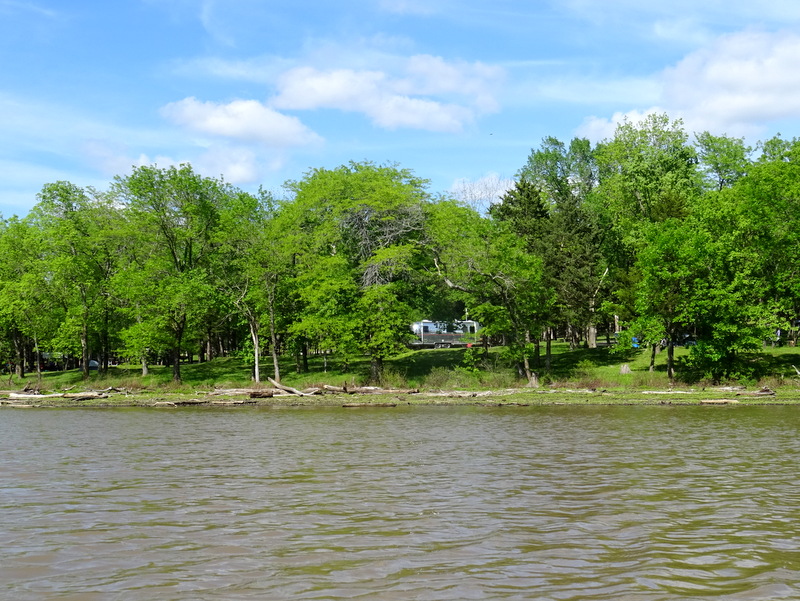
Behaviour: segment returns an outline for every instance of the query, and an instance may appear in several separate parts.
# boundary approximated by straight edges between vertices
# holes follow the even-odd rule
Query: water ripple
[[[800,593],[799,415],[793,407],[733,408],[459,408],[450,407],[361,412],[291,409],[152,411],[3,411],[0,415],[0,511],[0,597],[12,599],[149,600],[341,599],[422,600],[516,599],[661,601],[713,597],[726,600],[799,599]]]

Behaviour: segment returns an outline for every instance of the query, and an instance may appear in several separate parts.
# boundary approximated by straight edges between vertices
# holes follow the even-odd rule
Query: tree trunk
[[[109,341],[109,312],[107,308],[104,308],[103,313],[103,320],[102,329],[100,334],[101,350],[101,354],[100,371],[104,374],[108,373],[111,351]]]
[[[372,355],[370,367],[371,379],[373,383],[379,383],[383,372],[383,358],[379,356]]]
[[[651,349],[649,369],[650,373],[655,371],[655,360],[657,349],[657,345],[653,343],[651,343]]]
[[[530,363],[527,350],[529,345],[531,344],[531,340],[530,329],[525,329],[525,350],[523,353],[523,365],[528,387],[539,387],[538,375],[531,370]]]
[[[273,363],[274,375],[274,379],[276,382],[280,382],[280,370],[278,348],[278,340],[276,328],[274,290],[270,288],[268,300],[269,312],[270,340],[271,352]]]
[[[24,342],[21,334],[19,331],[15,330],[12,335],[15,355],[15,373],[17,377],[21,379],[25,377],[24,352]]]
[[[675,376],[674,367],[674,345],[672,339],[668,340],[667,353],[667,371],[668,377],[671,382],[673,381]]]
[[[187,317],[185,313],[173,323],[174,327],[173,332],[174,338],[173,343],[173,347],[171,351],[172,371],[172,381],[179,383],[182,381],[181,376],[181,349],[183,336],[186,327]]]
[[[254,348],[253,355],[254,360],[253,377],[254,382],[260,383],[260,344],[258,330],[258,325],[254,318],[251,315],[250,322],[250,332]]]
[[[171,350],[172,368],[172,378],[173,382],[181,383],[181,373],[180,369],[181,365],[181,356],[180,345],[178,344]]]
[[[603,282],[609,271],[608,266],[600,278],[598,285],[591,298],[590,297],[589,306],[590,318],[587,330],[587,340],[586,340],[588,348],[594,349],[597,348],[597,334],[596,317],[595,313],[596,309],[596,300],[602,286]]]
[[[149,375],[149,369],[146,355],[142,355],[141,360],[142,375],[143,377]]]
[[[35,368],[33,366],[34,364],[33,347],[29,344],[28,340],[24,346],[25,362],[27,366],[27,371],[30,372]]]
[[[552,353],[551,350],[552,330],[549,326],[546,331],[545,352],[545,369],[547,373],[551,372]]]
[[[82,379],[86,381],[89,377],[89,361],[88,338],[88,324],[86,319],[84,319],[81,331],[81,351],[82,373]]]
[[[588,348],[593,349],[597,349],[597,326],[593,322],[588,325],[587,329],[586,340]]]
[[[38,339],[35,335],[34,340],[35,357],[36,365],[37,380],[40,386],[42,379],[41,360],[41,355],[40,350],[38,344]]]

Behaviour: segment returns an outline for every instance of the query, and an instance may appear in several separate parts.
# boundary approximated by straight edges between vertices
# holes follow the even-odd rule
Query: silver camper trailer
[[[477,341],[480,324],[473,320],[440,321],[422,320],[411,325],[412,332],[416,335],[416,339],[411,344],[412,348],[441,348],[462,347]]]

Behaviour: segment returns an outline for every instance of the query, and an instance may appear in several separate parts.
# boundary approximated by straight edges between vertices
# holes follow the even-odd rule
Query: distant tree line
[[[139,363],[144,374],[155,361],[172,365],[173,379],[180,380],[182,362],[232,354],[248,357],[258,382],[268,363],[271,377],[280,380],[279,355],[292,355],[302,371],[310,354],[324,351],[345,367],[356,355],[370,355],[373,378],[379,378],[385,360],[410,340],[410,323],[420,319],[478,319],[486,340],[504,345],[504,355],[533,386],[550,367],[550,344],[556,338],[592,348],[602,339],[628,349],[634,337],[653,354],[666,347],[669,376],[675,376],[674,346],[693,341],[685,366],[715,380],[743,375],[748,368],[742,354],[759,349],[779,331],[794,344],[800,292],[800,141],[776,137],[751,148],[742,139],[701,133],[690,139],[681,122],[656,114],[639,123],[623,122],[612,138],[594,146],[587,140],[545,138],[519,170],[514,185],[483,212],[449,197],[430,193],[428,182],[400,166],[356,162],[333,169],[313,169],[285,186],[285,198],[247,193],[219,179],[200,176],[189,167],[138,166],[101,192],[61,181],[44,186],[30,215],[0,222],[0,354],[19,377],[47,363],[82,367],[85,377],[93,359],[103,372],[116,357]]]

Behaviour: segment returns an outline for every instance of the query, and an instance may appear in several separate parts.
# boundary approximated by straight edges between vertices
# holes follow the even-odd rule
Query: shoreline
[[[389,408],[401,406],[445,406],[518,407],[570,405],[575,406],[773,406],[800,405],[800,389],[776,390],[749,390],[738,387],[721,387],[708,389],[644,390],[513,389],[474,391],[459,390],[445,391],[373,391],[353,394],[333,393],[284,393],[252,398],[247,391],[198,391],[194,393],[176,393],[157,391],[96,391],[67,398],[62,394],[27,394],[14,391],[0,391],[0,409],[61,408],[164,408],[177,409],[189,407],[229,408],[234,407],[338,407],[345,409],[372,408]]]

